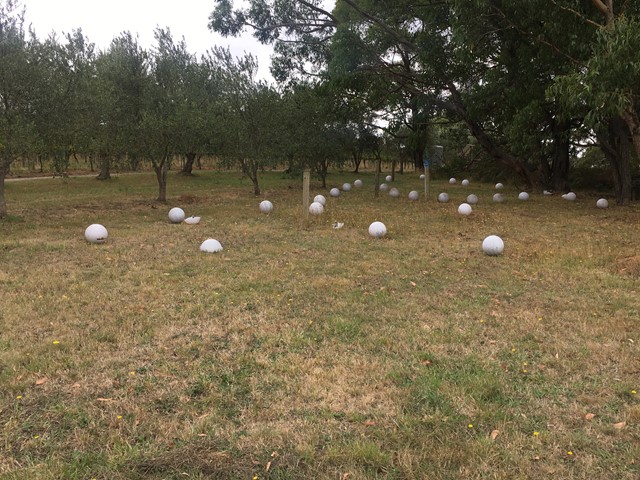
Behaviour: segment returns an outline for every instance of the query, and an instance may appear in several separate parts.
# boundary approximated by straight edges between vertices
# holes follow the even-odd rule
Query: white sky
[[[84,36],[98,48],[104,50],[108,49],[111,40],[124,31],[130,31],[134,36],[137,34],[141,46],[148,49],[155,45],[153,34],[156,27],[169,28],[176,43],[184,37],[188,51],[198,56],[215,45],[229,47],[233,55],[240,56],[245,52],[250,53],[258,58],[259,64],[258,78],[273,81],[269,71],[271,47],[262,45],[247,33],[241,38],[225,38],[213,33],[207,28],[208,18],[214,7],[214,0],[182,0],[178,1],[164,0],[22,0],[22,4],[26,9],[26,24],[31,24],[39,39],[45,39],[53,30],[61,40],[63,35],[81,27]]]

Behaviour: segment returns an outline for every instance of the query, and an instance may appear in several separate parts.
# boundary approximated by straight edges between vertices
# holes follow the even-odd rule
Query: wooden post
[[[429,197],[430,183],[430,170],[428,164],[425,163],[424,168],[424,191],[425,201],[428,201]]]
[[[308,224],[310,199],[310,168],[305,168],[303,172],[303,190],[302,207],[302,211],[301,224],[302,228],[306,228]]]

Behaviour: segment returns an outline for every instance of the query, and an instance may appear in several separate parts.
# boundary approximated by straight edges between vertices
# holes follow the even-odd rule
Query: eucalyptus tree
[[[0,170],[0,218],[6,218],[7,208],[5,197],[5,179],[13,162],[19,158],[33,152],[33,139],[35,135],[34,121],[37,114],[32,101],[42,83],[42,66],[37,60],[35,49],[38,42],[34,35],[28,35],[24,28],[24,11],[17,0],[0,0]]]

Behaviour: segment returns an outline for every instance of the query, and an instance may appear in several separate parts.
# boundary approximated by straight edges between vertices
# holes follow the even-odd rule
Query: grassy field
[[[412,189],[423,191],[416,174],[398,176],[402,198],[372,197],[373,175],[361,175],[366,187],[332,199],[313,182],[311,192],[328,196],[325,214],[300,227],[302,183],[271,172],[263,175],[264,196],[276,205],[271,215],[261,215],[250,184],[237,173],[207,172],[192,178],[169,177],[167,205],[152,202],[158,192],[153,175],[124,175],[104,183],[87,177],[6,183],[10,218],[0,223],[0,477],[4,479],[507,479],[638,479],[640,473],[640,206],[597,210],[595,196],[579,191],[576,203],[533,193],[528,203],[516,200],[518,191],[507,187],[505,204],[492,204],[493,185],[451,186],[435,181],[432,192],[449,191],[451,203],[411,202],[405,196]],[[82,233],[91,222],[106,225],[110,237],[105,245],[87,244]],[[200,225],[169,224],[166,212],[174,205],[202,218]],[[481,252],[482,239],[492,233],[505,241],[505,255],[490,258]],[[470,217],[460,217],[455,210],[468,193],[477,193],[481,200]],[[384,221],[390,234],[382,240],[371,239],[366,229],[373,220]],[[218,238],[225,250],[217,254],[200,253],[199,244],[207,238]],[[356,178],[353,174],[330,175],[330,187]],[[334,221],[345,222],[341,230],[330,228]]]

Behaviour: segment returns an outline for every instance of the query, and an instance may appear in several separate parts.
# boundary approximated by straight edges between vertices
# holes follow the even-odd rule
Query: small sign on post
[[[430,167],[430,163],[428,158],[425,154],[425,157],[423,158],[424,174],[424,193],[425,201],[428,201],[429,196],[430,180],[430,173],[429,169]]]

